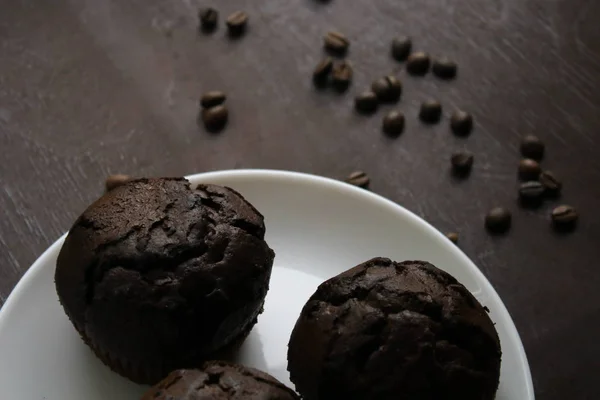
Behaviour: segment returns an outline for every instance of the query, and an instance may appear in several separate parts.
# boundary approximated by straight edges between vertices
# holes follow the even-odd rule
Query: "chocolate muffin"
[[[244,338],[256,322],[268,289],[274,255],[264,239],[265,231],[263,216],[238,193],[231,189],[213,185],[200,185],[195,189],[183,178],[137,179],[113,189],[90,206],[77,220],[69,232],[58,257],[55,275],[57,293],[67,315],[84,340],[102,361],[118,373],[136,382],[154,384],[174,369],[196,367],[226,351]]]
[[[362,264],[323,283],[305,305],[292,333],[288,351],[288,368],[297,390],[304,400],[344,399],[363,400],[371,399],[438,400],[493,400],[499,383],[501,356],[499,339],[492,322],[484,309],[465,287],[450,275],[424,261],[409,261],[397,263],[385,258],[376,258]]]
[[[207,362],[201,369],[187,370],[178,370],[173,372],[166,378],[151,389],[140,400],[300,400],[296,393],[271,376],[261,371],[251,368],[219,361]]]

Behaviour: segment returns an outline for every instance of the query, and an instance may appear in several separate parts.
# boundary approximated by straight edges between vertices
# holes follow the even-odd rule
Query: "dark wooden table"
[[[538,399],[600,399],[600,333],[600,157],[600,2],[593,0],[381,0],[316,2],[312,0],[239,0],[215,1],[223,16],[240,8],[248,12],[251,19],[248,35],[237,42],[226,39],[224,26],[211,36],[197,35],[197,0],[52,0],[1,0],[0,5],[0,209],[0,305],[29,266],[103,190],[103,179],[111,173],[123,172],[139,176],[176,175],[230,168],[274,168],[338,177],[360,168],[372,175],[372,190],[410,209],[443,231],[460,231],[460,247],[476,262],[503,298],[516,323],[528,354]],[[565,179],[562,201],[580,209],[580,227],[570,235],[558,235],[550,229],[548,213],[559,202],[550,202],[538,210],[520,210],[515,197],[519,137],[533,132],[548,144],[544,165]],[[353,94],[367,87],[371,79],[396,71],[404,80],[404,96],[398,107],[407,115],[407,131],[395,141],[380,133],[382,110],[374,117],[358,117],[352,110]],[[353,40],[349,57],[355,68],[354,84],[346,95],[314,91],[309,76],[322,55],[322,35],[330,29],[341,30]],[[459,79],[444,83],[431,76],[410,79],[388,55],[390,38],[404,34],[413,36],[415,49],[452,57],[460,64]],[[440,99],[447,113],[457,106],[473,112],[477,128],[467,140],[450,135],[447,122],[426,128],[416,118],[419,102],[430,97]],[[198,96],[209,88],[227,91],[232,121],[221,135],[210,135],[196,126]],[[499,204],[514,210],[514,227],[506,237],[491,237],[482,229],[484,212]],[[452,180],[448,172],[450,152],[465,148],[477,155],[473,174],[465,181]]]

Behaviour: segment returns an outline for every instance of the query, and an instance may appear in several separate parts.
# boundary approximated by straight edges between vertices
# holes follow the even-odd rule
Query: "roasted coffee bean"
[[[377,97],[375,93],[371,91],[366,91],[355,97],[355,109],[359,112],[365,114],[369,114],[373,113],[377,110],[379,102]]]
[[[217,106],[223,104],[226,100],[226,96],[224,92],[218,91],[209,91],[202,95],[200,102],[202,108],[209,108]]]
[[[213,8],[208,7],[200,10],[198,14],[200,22],[200,29],[205,32],[211,32],[215,30],[218,24],[218,18],[219,14],[217,10]]]
[[[428,71],[431,63],[430,58],[428,54],[424,52],[416,52],[409,55],[407,61],[406,67],[408,72],[413,75],[425,75]]]
[[[453,172],[462,175],[467,174],[471,171],[474,161],[474,157],[471,153],[465,152],[454,153],[451,157],[451,163]]]
[[[511,226],[512,220],[512,216],[509,210],[500,207],[496,207],[489,211],[485,218],[485,226],[490,232],[499,234],[507,232]]]
[[[537,206],[542,202],[544,195],[545,190],[542,184],[538,181],[529,181],[521,184],[519,188],[519,198],[522,204],[527,205],[533,205]]]
[[[341,55],[346,53],[349,47],[350,43],[348,39],[344,35],[340,33],[335,31],[331,31],[326,34],[324,38],[324,45],[327,50],[337,55]]]
[[[541,168],[538,162],[532,159],[526,159],[521,160],[519,164],[518,171],[519,178],[524,181],[529,181],[538,179],[541,172]]]
[[[468,113],[464,111],[458,110],[451,117],[451,121],[450,123],[452,132],[458,136],[465,136],[469,135],[472,130],[473,124],[473,120],[472,116]]]
[[[440,58],[433,61],[432,70],[433,74],[440,78],[445,79],[451,79],[455,77],[457,72],[457,64],[454,62],[446,58]]]
[[[131,181],[133,179],[131,176],[122,174],[116,174],[108,177],[105,182],[105,188],[106,192],[108,192]]]
[[[452,232],[448,233],[447,232],[446,236],[449,240],[455,244],[457,244],[459,239],[459,237],[458,233]]]
[[[317,86],[322,87],[326,85],[333,67],[333,61],[331,58],[327,57],[318,64],[315,68],[313,72],[313,81]]]
[[[578,218],[578,214],[575,208],[568,205],[562,205],[557,207],[552,211],[551,216],[552,222],[555,228],[562,230],[568,230],[574,228],[577,222]]]
[[[396,38],[392,41],[391,50],[391,54],[394,59],[398,61],[405,61],[408,57],[412,48],[412,42],[410,38],[405,36],[406,37],[402,37]]]
[[[437,101],[433,100],[429,100],[422,103],[419,114],[419,118],[424,122],[429,123],[435,123],[439,121],[441,117],[442,109],[442,105]]]
[[[389,136],[397,136],[401,134],[404,130],[405,120],[404,115],[399,111],[392,110],[384,117],[382,126],[383,132]]]
[[[226,21],[228,29],[229,35],[233,37],[237,37],[242,35],[246,31],[249,17],[245,12],[241,11],[237,11],[229,16]]]
[[[382,102],[389,103],[393,103],[398,101],[401,95],[402,91],[402,85],[398,78],[394,76],[390,75],[379,79],[372,83],[371,90],[377,95],[378,99]]]
[[[202,120],[207,130],[211,132],[218,132],[224,128],[228,120],[228,109],[223,105],[219,105],[214,107],[205,109],[202,112]]]
[[[551,197],[555,197],[559,195],[562,189],[562,183],[555,175],[555,174],[550,171],[543,171],[539,176],[540,183],[544,186],[545,190],[545,194]]]
[[[340,92],[346,91],[351,82],[353,75],[353,70],[349,62],[345,61],[341,61],[333,66],[332,73],[332,85],[334,89]]]
[[[371,90],[378,96],[379,100],[383,100],[382,99],[388,90],[389,84],[386,78],[385,77],[377,80],[373,82],[371,86]]]
[[[362,188],[368,188],[369,184],[370,184],[370,180],[368,176],[365,172],[361,171],[356,171],[352,173],[344,180],[348,183]]]
[[[540,160],[543,158],[545,149],[544,143],[537,137],[533,135],[527,135],[522,139],[520,149],[523,156],[532,159],[536,160]]]

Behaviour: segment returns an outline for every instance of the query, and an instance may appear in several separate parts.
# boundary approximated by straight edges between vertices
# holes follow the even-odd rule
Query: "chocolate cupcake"
[[[151,389],[140,400],[300,400],[296,393],[273,377],[261,371],[251,368],[219,361],[207,362],[201,369],[187,370],[178,370],[173,372],[166,378]]]
[[[493,400],[499,383],[501,354],[499,338],[492,322],[484,309],[465,287],[450,275],[424,261],[409,261],[397,263],[384,258],[376,258],[362,264],[323,283],[305,305],[292,333],[288,351],[288,368],[297,390],[304,400],[344,399],[363,400],[371,399],[444,400]]]
[[[116,372],[136,382],[154,384],[174,369],[194,367],[225,352],[245,337],[256,322],[268,289],[274,254],[264,240],[265,228],[262,215],[238,193],[231,189],[213,185],[200,185],[194,190],[184,178],[138,179],[114,189],[92,204],[77,220],[71,229],[59,254],[55,275],[57,293],[67,315],[84,340],[95,352],[99,358]]]

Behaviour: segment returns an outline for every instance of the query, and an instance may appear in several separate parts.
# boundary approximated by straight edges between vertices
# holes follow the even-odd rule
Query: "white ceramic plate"
[[[239,362],[267,371],[285,383],[290,384],[286,366],[287,344],[291,331],[303,305],[321,282],[359,263],[376,256],[384,256],[400,261],[411,259],[427,260],[455,276],[489,309],[500,335],[503,353],[501,379],[497,400],[534,400],[530,372],[522,344],[509,314],[491,285],[473,263],[454,245],[430,225],[402,207],[367,191],[330,179],[290,172],[255,170],[239,170],[198,174],[188,178],[195,184],[202,182],[229,186],[239,191],[266,216],[267,242],[276,252],[275,265],[264,312],[242,348],[239,357]],[[64,235],[36,261],[16,287],[0,312],[0,384],[2,398],[24,400],[137,400],[145,389],[113,373],[101,363],[83,343],[66,317],[58,301],[53,280],[56,260]]]

